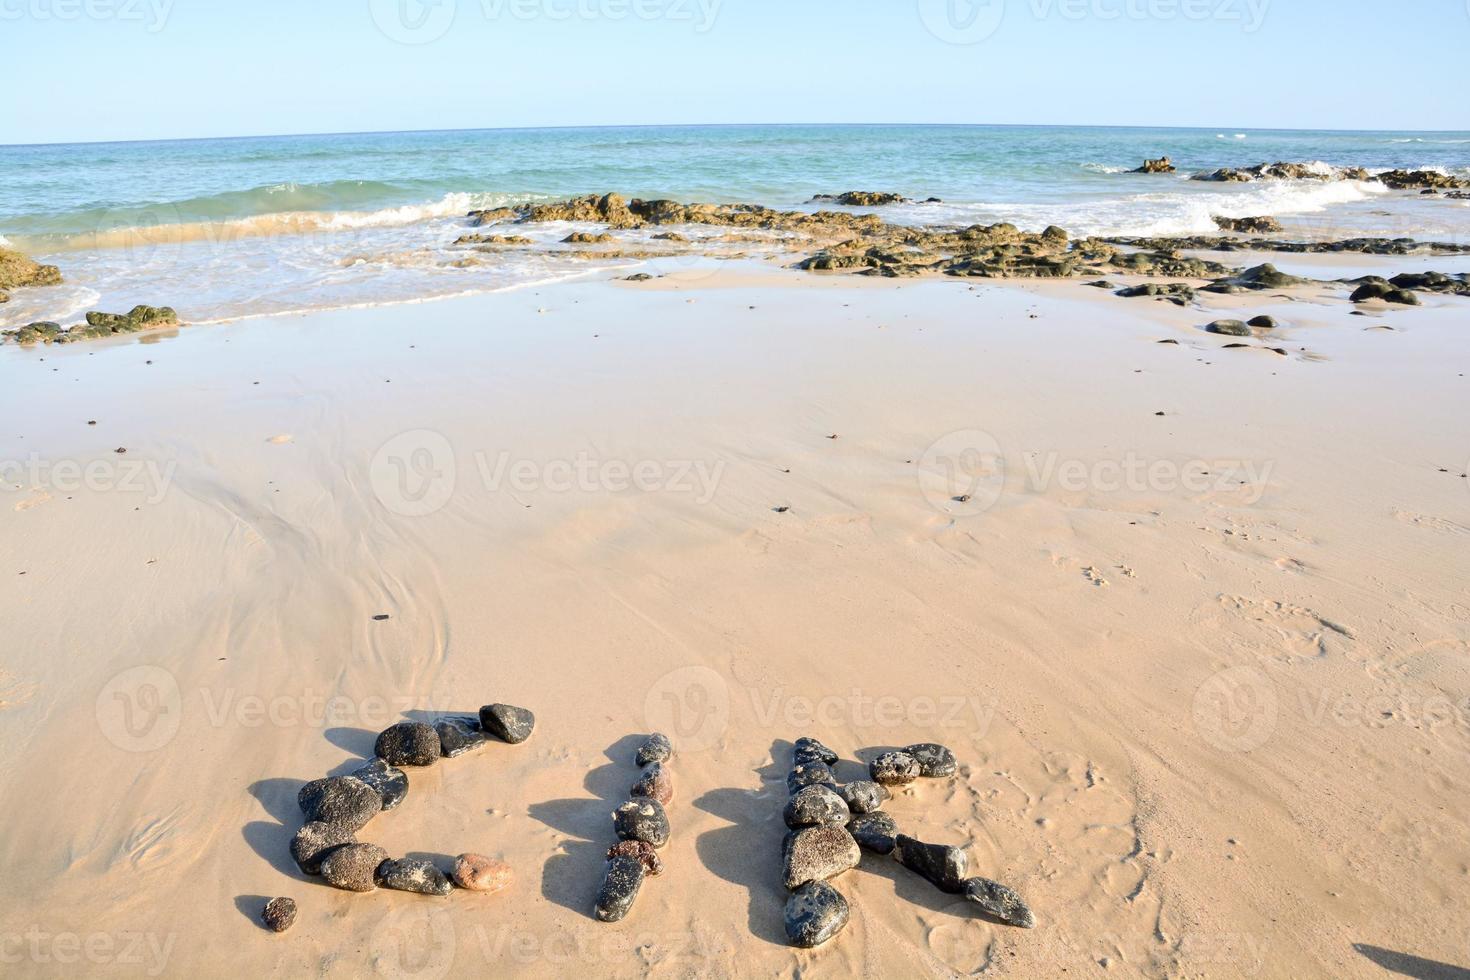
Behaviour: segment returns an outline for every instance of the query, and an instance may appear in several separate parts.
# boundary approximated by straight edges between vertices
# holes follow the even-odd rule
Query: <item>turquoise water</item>
[[[1075,233],[1176,234],[1213,231],[1212,215],[1276,215],[1303,236],[1338,237],[1363,232],[1462,240],[1470,235],[1470,211],[1465,202],[1429,201],[1364,184],[1277,181],[1223,186],[1187,181],[1187,172],[1281,160],[1387,168],[1430,168],[1470,175],[1470,133],[1244,131],[1031,127],[885,126],[734,126],[475,131],[278,137],[172,142],[0,147],[0,234],[17,247],[62,266],[69,284],[47,295],[19,295],[0,315],[7,325],[38,316],[59,320],[96,306],[120,307],[131,302],[172,302],[195,319],[411,299],[539,283],[589,272],[554,246],[565,229],[546,229],[544,248],[458,263],[447,245],[465,231],[463,214],[473,208],[615,190],[626,195],[802,207],[813,195],[855,189],[888,190],[944,202],[882,209],[889,220],[930,224],[1012,221],[1028,229],[1056,223]],[[1164,153],[1184,172],[1179,177],[1134,175],[1123,172]]]

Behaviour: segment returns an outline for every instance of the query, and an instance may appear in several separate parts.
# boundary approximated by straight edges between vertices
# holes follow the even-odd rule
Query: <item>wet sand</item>
[[[0,785],[7,807],[0,951],[14,975],[456,976],[959,976],[1383,976],[1382,963],[1447,977],[1468,966],[1470,731],[1470,388],[1465,301],[1425,295],[1425,308],[1352,316],[1341,289],[1202,299],[1209,313],[1060,283],[892,281],[794,275],[752,265],[694,269],[645,284],[595,282],[418,305],[263,319],[55,349],[0,349],[1,589]],[[939,740],[960,755],[957,779],[915,784],[887,806],[907,834],[967,847],[972,871],[1011,884],[1037,911],[1037,930],[1007,929],[879,857],[833,882],[854,906],[848,931],[815,953],[785,947],[778,862],[791,739],[814,734],[843,755],[843,779],[880,748]],[[360,834],[398,856],[484,852],[512,863],[518,882],[498,897],[340,893],[298,873],[287,854],[303,781],[356,768],[386,725],[498,701],[536,710],[536,737],[412,772],[409,800]],[[590,918],[615,806],[633,781],[632,737],[658,728],[675,738],[673,840],[628,921],[609,927]],[[1210,318],[1277,315],[1279,354],[1200,331]],[[302,913],[291,933],[268,935],[255,916],[273,895],[296,897]]]

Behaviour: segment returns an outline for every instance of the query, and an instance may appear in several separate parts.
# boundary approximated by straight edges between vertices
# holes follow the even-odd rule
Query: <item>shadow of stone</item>
[[[374,750],[379,732],[358,728],[336,727],[325,730],[324,736],[329,743],[354,755],[370,759],[374,756]]]
[[[1394,951],[1364,943],[1353,943],[1354,950],[1388,972],[1421,980],[1470,980],[1470,969],[1427,959],[1410,954]]]
[[[258,895],[238,895],[234,901],[235,907],[245,917],[253,922],[258,929],[267,932],[272,932],[261,919],[261,915],[270,898]]]

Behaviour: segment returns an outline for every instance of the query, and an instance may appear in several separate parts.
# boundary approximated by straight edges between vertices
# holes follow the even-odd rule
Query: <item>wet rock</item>
[[[1149,297],[1168,301],[1183,307],[1195,299],[1196,295],[1193,287],[1186,283],[1174,283],[1164,284],[1149,283],[1117,290],[1116,295],[1127,298],[1140,297]]]
[[[56,266],[39,264],[21,253],[12,249],[0,247],[0,289],[7,290],[24,287],[57,285],[63,281],[60,272]]]
[[[1211,322],[1204,328],[1208,332],[1224,335],[1249,337],[1253,335],[1252,331],[1243,321],[1231,319],[1224,319]]]
[[[783,882],[790,891],[810,882],[829,880],[859,865],[861,857],[860,848],[850,833],[842,827],[824,826],[793,831],[787,835],[783,847]]]
[[[793,766],[799,766],[811,763],[821,763],[828,766],[836,765],[838,758],[838,754],[816,739],[808,737],[797,738],[794,744],[793,757]]]
[[[873,781],[886,787],[911,783],[920,777],[920,766],[917,759],[906,752],[886,752],[869,763],[870,775]]]
[[[834,825],[841,826],[847,823],[851,815],[849,808],[842,798],[832,789],[824,785],[811,785],[802,789],[790,798],[784,812],[785,823],[791,828]]]
[[[610,860],[596,901],[595,914],[598,920],[605,922],[618,922],[627,916],[635,903],[646,874],[645,864],[637,857],[618,856]]]
[[[1203,287],[1205,291],[1226,293],[1242,290],[1255,290],[1282,289],[1306,284],[1310,281],[1282,273],[1272,264],[1266,263],[1248,269],[1234,276],[1221,279]]]
[[[370,763],[349,774],[353,778],[357,779],[371,787],[380,795],[383,811],[389,811],[400,805],[406,797],[409,787],[409,783],[406,773],[390,765],[382,759],[374,758]]]
[[[662,861],[656,849],[646,842],[633,840],[620,842],[609,850],[607,856],[609,860],[619,857],[633,857],[643,862],[647,876],[654,877],[662,875],[664,869]]]
[[[575,232],[562,239],[562,243],[569,244],[605,244],[615,242],[615,237],[610,234],[602,233]]]
[[[410,859],[388,859],[375,870],[375,882],[380,887],[423,895],[446,896],[450,894],[453,887],[448,877],[429,861]]]
[[[792,892],[786,904],[784,916],[785,931],[792,945],[798,948],[813,948],[823,945],[841,932],[849,922],[850,908],[844,896],[824,881],[815,881],[804,885]]]
[[[1246,234],[1276,233],[1285,230],[1280,222],[1273,217],[1268,216],[1235,218],[1216,216],[1212,219],[1221,230]]]
[[[357,892],[368,892],[376,889],[375,873],[378,867],[389,858],[387,852],[379,846],[368,843],[352,843],[333,850],[321,864],[321,874],[328,883],[340,889]]]
[[[342,846],[357,843],[354,831],[344,826],[318,822],[304,825],[294,837],[290,845],[291,856],[303,873],[310,875],[320,875],[323,861],[334,851]]]
[[[489,742],[481,727],[477,718],[458,716],[440,719],[433,724],[440,743],[440,753],[443,758],[455,758],[481,748]]]
[[[265,906],[261,914],[262,921],[267,928],[276,933],[281,933],[290,929],[296,920],[298,912],[297,902],[288,897],[278,897],[270,900]]]
[[[665,735],[661,733],[652,733],[638,748],[635,760],[636,764],[641,767],[656,763],[663,763],[669,761],[673,755],[673,746],[671,740]]]
[[[1409,171],[1400,169],[1385,172],[1377,175],[1377,180],[1396,190],[1427,188],[1442,190],[1461,190],[1470,188],[1470,180],[1451,176],[1434,171]]]
[[[494,704],[482,708],[479,713],[481,725],[485,731],[510,744],[521,744],[528,740],[534,731],[535,715],[527,709],[501,704]]]
[[[623,281],[632,282],[644,282],[652,280],[654,278],[651,274],[645,273],[637,273],[624,277],[623,276]]]
[[[613,814],[616,834],[620,840],[633,840],[646,842],[656,848],[662,848],[667,844],[670,834],[670,827],[665,808],[656,800],[645,798],[636,798],[623,803]]]
[[[462,236],[453,243],[457,245],[489,245],[522,246],[535,245],[534,240],[524,236],[512,235],[508,236],[497,235],[470,234]]]
[[[686,243],[690,240],[685,236],[675,232],[664,232],[652,235],[652,240]]]
[[[1466,296],[1470,296],[1470,275],[1462,274],[1451,276],[1431,271],[1423,273],[1407,273],[1394,276],[1389,282],[1393,287],[1406,290],[1425,291]]]
[[[816,785],[823,785],[836,789],[836,779],[829,766],[822,762],[809,762],[796,765],[788,775],[787,780],[788,792],[793,795],[806,787]]]
[[[1223,168],[1209,173],[1193,175],[1190,179],[1197,181],[1222,182],[1250,182],[1257,178],[1249,171],[1233,168]]]
[[[1421,305],[1420,300],[1413,292],[1395,287],[1384,281],[1366,281],[1350,295],[1350,302],[1359,303],[1375,300],[1402,305]]]
[[[839,793],[851,812],[855,814],[870,813],[881,809],[883,803],[890,798],[889,792],[882,786],[874,782],[866,781],[855,781],[840,788]]]
[[[419,722],[401,722],[383,731],[376,740],[375,755],[392,766],[430,766],[440,758],[441,749],[439,735],[432,726]]]
[[[1259,315],[1247,321],[1247,325],[1253,328],[1267,330],[1274,329],[1279,326],[1278,322],[1272,317],[1268,315]]]
[[[890,854],[896,846],[898,831],[897,823],[891,815],[881,811],[875,811],[854,816],[847,826],[848,831],[863,849],[882,855]]]
[[[1109,260],[1109,267],[1117,272],[1139,275],[1185,278],[1208,278],[1226,275],[1232,271],[1230,267],[1212,261],[1184,256],[1172,251],[1140,251],[1116,255]]]
[[[905,203],[908,199],[896,193],[886,192],[850,191],[836,196],[823,194],[814,196],[809,203],[835,203],[843,206],[860,207],[871,207]]]
[[[353,777],[344,776],[317,780],[306,784],[298,793],[298,804],[308,822],[322,822],[341,826],[350,831],[361,829],[382,809],[382,797],[373,787]]]
[[[941,778],[953,776],[958,770],[957,760],[953,752],[945,746],[935,743],[920,743],[908,747],[904,750],[918,762],[921,777],[930,778]]]
[[[1155,174],[1166,174],[1176,172],[1176,168],[1172,163],[1169,157],[1165,156],[1158,159],[1146,160],[1141,167],[1130,172],[1134,173]]]
[[[1100,289],[1113,290],[1117,288],[1114,283],[1105,279],[1085,283],[1085,285]]]
[[[458,856],[450,875],[454,884],[463,889],[481,893],[495,893],[506,889],[513,883],[514,873],[510,866],[504,862],[474,853],[466,853]]]
[[[674,793],[672,779],[660,763],[653,763],[645,768],[637,782],[635,782],[630,790],[630,795],[634,797],[645,797],[653,799],[666,806],[672,802]]]
[[[1027,929],[1034,928],[1035,920],[1032,911],[1016,892],[1004,885],[984,878],[976,877],[965,881],[963,890],[966,898],[980,907],[982,911],[1007,924]]]
[[[965,853],[955,846],[927,844],[901,834],[897,838],[894,855],[904,866],[917,873],[946,893],[957,894],[964,890],[967,871],[967,859]]]

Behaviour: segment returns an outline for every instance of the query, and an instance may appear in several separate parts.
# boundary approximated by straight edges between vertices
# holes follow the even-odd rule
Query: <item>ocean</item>
[[[73,322],[87,309],[125,310],[137,303],[173,305],[191,322],[335,307],[402,302],[523,287],[631,267],[629,260],[588,262],[558,244],[568,227],[515,229],[537,240],[537,247],[467,254],[450,246],[466,229],[470,209],[612,191],[635,197],[809,208],[812,196],[854,190],[895,191],[921,202],[871,209],[893,222],[935,225],[1011,222],[1033,231],[1054,223],[1075,234],[1171,235],[1215,232],[1213,217],[1277,216],[1294,236],[1326,240],[1366,234],[1470,242],[1470,202],[1431,199],[1365,182],[1265,181],[1248,184],[1214,184],[1187,180],[1195,172],[1285,160],[1384,169],[1433,169],[1470,177],[1470,133],[1264,131],[1071,127],[816,125],[546,129],[324,135],[70,145],[0,146],[0,240],[64,271],[65,286],[19,291],[0,310],[0,325],[11,327],[39,319]],[[1165,154],[1180,168],[1176,175],[1137,175],[1126,171]]]

